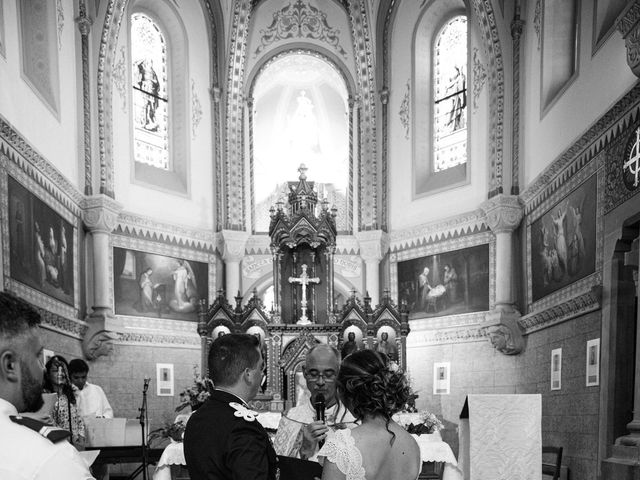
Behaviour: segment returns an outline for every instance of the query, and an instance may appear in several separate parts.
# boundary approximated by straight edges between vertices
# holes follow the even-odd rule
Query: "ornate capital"
[[[640,77],[640,0],[635,0],[628,5],[618,18],[617,28],[625,41],[625,45],[627,52],[627,62],[631,70],[636,76]]]
[[[389,89],[386,87],[384,87],[380,92],[380,96],[381,102],[384,106],[385,105],[388,103],[389,97]]]
[[[355,235],[359,243],[360,255],[364,261],[380,261],[388,251],[389,247],[389,237],[387,233],[381,230],[372,230],[370,231],[361,231],[356,233]]]
[[[82,16],[75,19],[78,26],[80,32],[82,36],[88,36],[90,33],[91,27],[94,21],[90,18],[85,16]]]
[[[85,197],[82,216],[84,222],[88,229],[93,233],[111,233],[116,226],[119,214],[123,206],[111,198],[103,194],[93,196]]]
[[[118,339],[119,335],[113,331],[115,319],[110,309],[95,308],[93,313],[90,314],[86,319],[88,327],[82,342],[82,349],[87,359],[93,360],[101,356],[108,356],[113,350],[113,341]]]
[[[214,102],[214,103],[219,104],[221,100],[221,88],[217,86],[212,86],[210,89],[210,93]]]
[[[517,322],[520,317],[520,313],[515,310],[503,310],[490,311],[486,316],[483,325],[490,343],[496,350],[505,355],[516,355],[522,352],[524,348],[524,340],[520,329]]]
[[[223,230],[220,234],[218,248],[221,253],[222,257],[225,262],[239,262],[244,256],[246,244],[250,234],[244,231],[228,230]]]
[[[523,207],[519,198],[520,197],[501,194],[493,197],[482,204],[481,207],[485,214],[487,224],[491,230],[495,233],[512,232],[521,222],[523,215]]]

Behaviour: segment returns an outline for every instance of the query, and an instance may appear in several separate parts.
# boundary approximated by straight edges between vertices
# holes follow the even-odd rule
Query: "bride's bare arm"
[[[340,471],[336,465],[332,462],[325,458],[323,468],[322,480],[346,480],[346,475]]]

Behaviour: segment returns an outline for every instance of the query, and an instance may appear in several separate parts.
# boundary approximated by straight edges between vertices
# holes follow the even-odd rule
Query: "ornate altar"
[[[386,290],[380,304],[373,309],[367,296],[360,300],[354,291],[338,313],[334,304],[333,259],[336,243],[335,209],[329,209],[326,200],[319,205],[313,182],[307,182],[304,165],[299,170],[300,174],[298,182],[289,182],[288,206],[281,202],[271,209],[270,235],[273,264],[274,307],[268,313],[255,292],[244,305],[242,296],[235,297],[236,305],[232,307],[221,290],[212,306],[201,305],[198,330],[202,340],[202,371],[207,372],[208,347],[220,334],[244,332],[260,336],[266,361],[266,380],[261,391],[253,402],[253,407],[260,410],[280,411],[296,404],[303,381],[301,369],[308,351],[317,343],[327,343],[346,353],[359,348],[374,348],[386,353],[403,367],[406,365],[406,337],[409,332],[408,311],[397,308]]]

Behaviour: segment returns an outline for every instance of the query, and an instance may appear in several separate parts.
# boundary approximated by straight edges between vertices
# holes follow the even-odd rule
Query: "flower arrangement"
[[[420,422],[416,424],[412,423],[409,424],[405,427],[408,433],[413,434],[421,435],[422,434],[431,434],[439,431],[444,428],[444,426],[441,421],[434,414],[425,410],[421,412],[420,411],[419,416]]]
[[[194,382],[192,386],[187,388],[180,393],[180,404],[175,408],[175,412],[179,412],[190,406],[193,412],[202,405],[210,396],[213,385],[211,380],[207,377],[203,377],[198,374],[197,366],[194,366]]]
[[[150,432],[148,438],[149,443],[156,439],[170,438],[174,441],[178,442],[183,440],[183,437],[186,426],[185,422],[179,421],[174,423],[170,422],[166,422],[165,425]]]

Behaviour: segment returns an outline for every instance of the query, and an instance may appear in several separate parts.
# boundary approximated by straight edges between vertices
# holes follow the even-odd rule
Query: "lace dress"
[[[329,433],[325,443],[318,453],[318,458],[324,457],[336,465],[339,470],[346,476],[346,480],[366,480],[362,454],[356,446],[350,429],[342,429]],[[418,480],[420,471],[415,479]]]
[[[335,464],[340,471],[346,476],[346,480],[366,480],[365,475],[365,470],[362,464],[363,461],[361,453],[355,445],[350,429],[342,429],[334,432],[328,435],[325,443],[318,453],[318,457],[325,457],[330,461]]]

